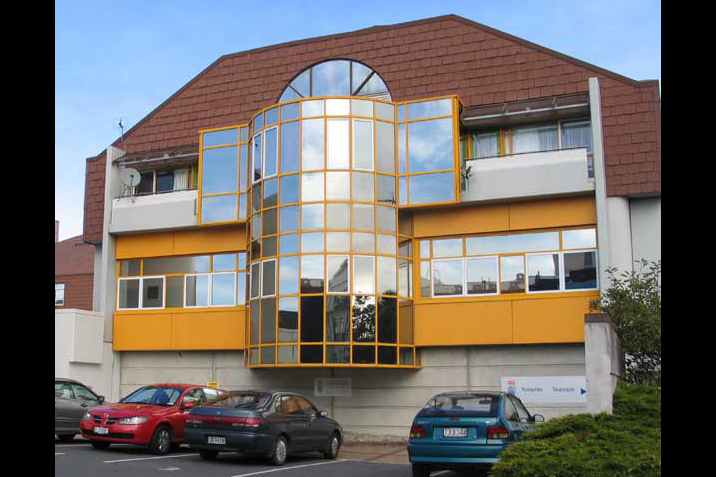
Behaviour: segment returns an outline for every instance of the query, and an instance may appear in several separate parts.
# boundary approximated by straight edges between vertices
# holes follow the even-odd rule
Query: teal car
[[[524,433],[534,428],[535,422],[544,422],[543,416],[538,414],[531,415],[520,400],[516,396],[503,392],[485,391],[446,392],[433,396],[414,418],[411,428],[408,445],[408,451],[413,477],[428,477],[431,471],[440,469],[463,470],[472,468],[485,470],[499,460],[499,454],[511,443],[521,439]]]

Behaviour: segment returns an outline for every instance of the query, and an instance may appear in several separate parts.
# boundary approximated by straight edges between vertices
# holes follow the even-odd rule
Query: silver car
[[[55,378],[55,433],[62,442],[68,442],[72,440],[76,434],[80,434],[80,422],[89,408],[100,405],[104,402],[104,397],[96,394],[88,387],[75,380],[64,378]]]

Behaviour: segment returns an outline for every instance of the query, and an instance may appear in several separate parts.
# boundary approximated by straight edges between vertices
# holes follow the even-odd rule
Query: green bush
[[[536,430],[525,435],[524,440],[514,443],[503,452],[499,463],[490,470],[490,477],[618,477],[661,476],[661,402],[660,389],[619,383],[614,398],[614,411],[612,415],[604,413],[596,415],[584,414],[570,415],[552,420],[538,426]]]

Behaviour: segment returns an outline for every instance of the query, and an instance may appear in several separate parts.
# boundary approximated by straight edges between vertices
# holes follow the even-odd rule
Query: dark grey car
[[[55,378],[55,433],[61,441],[68,442],[72,440],[76,434],[80,434],[80,422],[89,408],[100,405],[104,402],[104,397],[96,394],[79,381],[65,378]]]

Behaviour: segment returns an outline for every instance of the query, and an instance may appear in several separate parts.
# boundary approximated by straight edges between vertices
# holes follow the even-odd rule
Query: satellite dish
[[[126,168],[121,171],[120,176],[120,180],[125,186],[130,187],[134,187],[138,185],[141,180],[141,176],[139,172],[135,169],[131,168]]]

